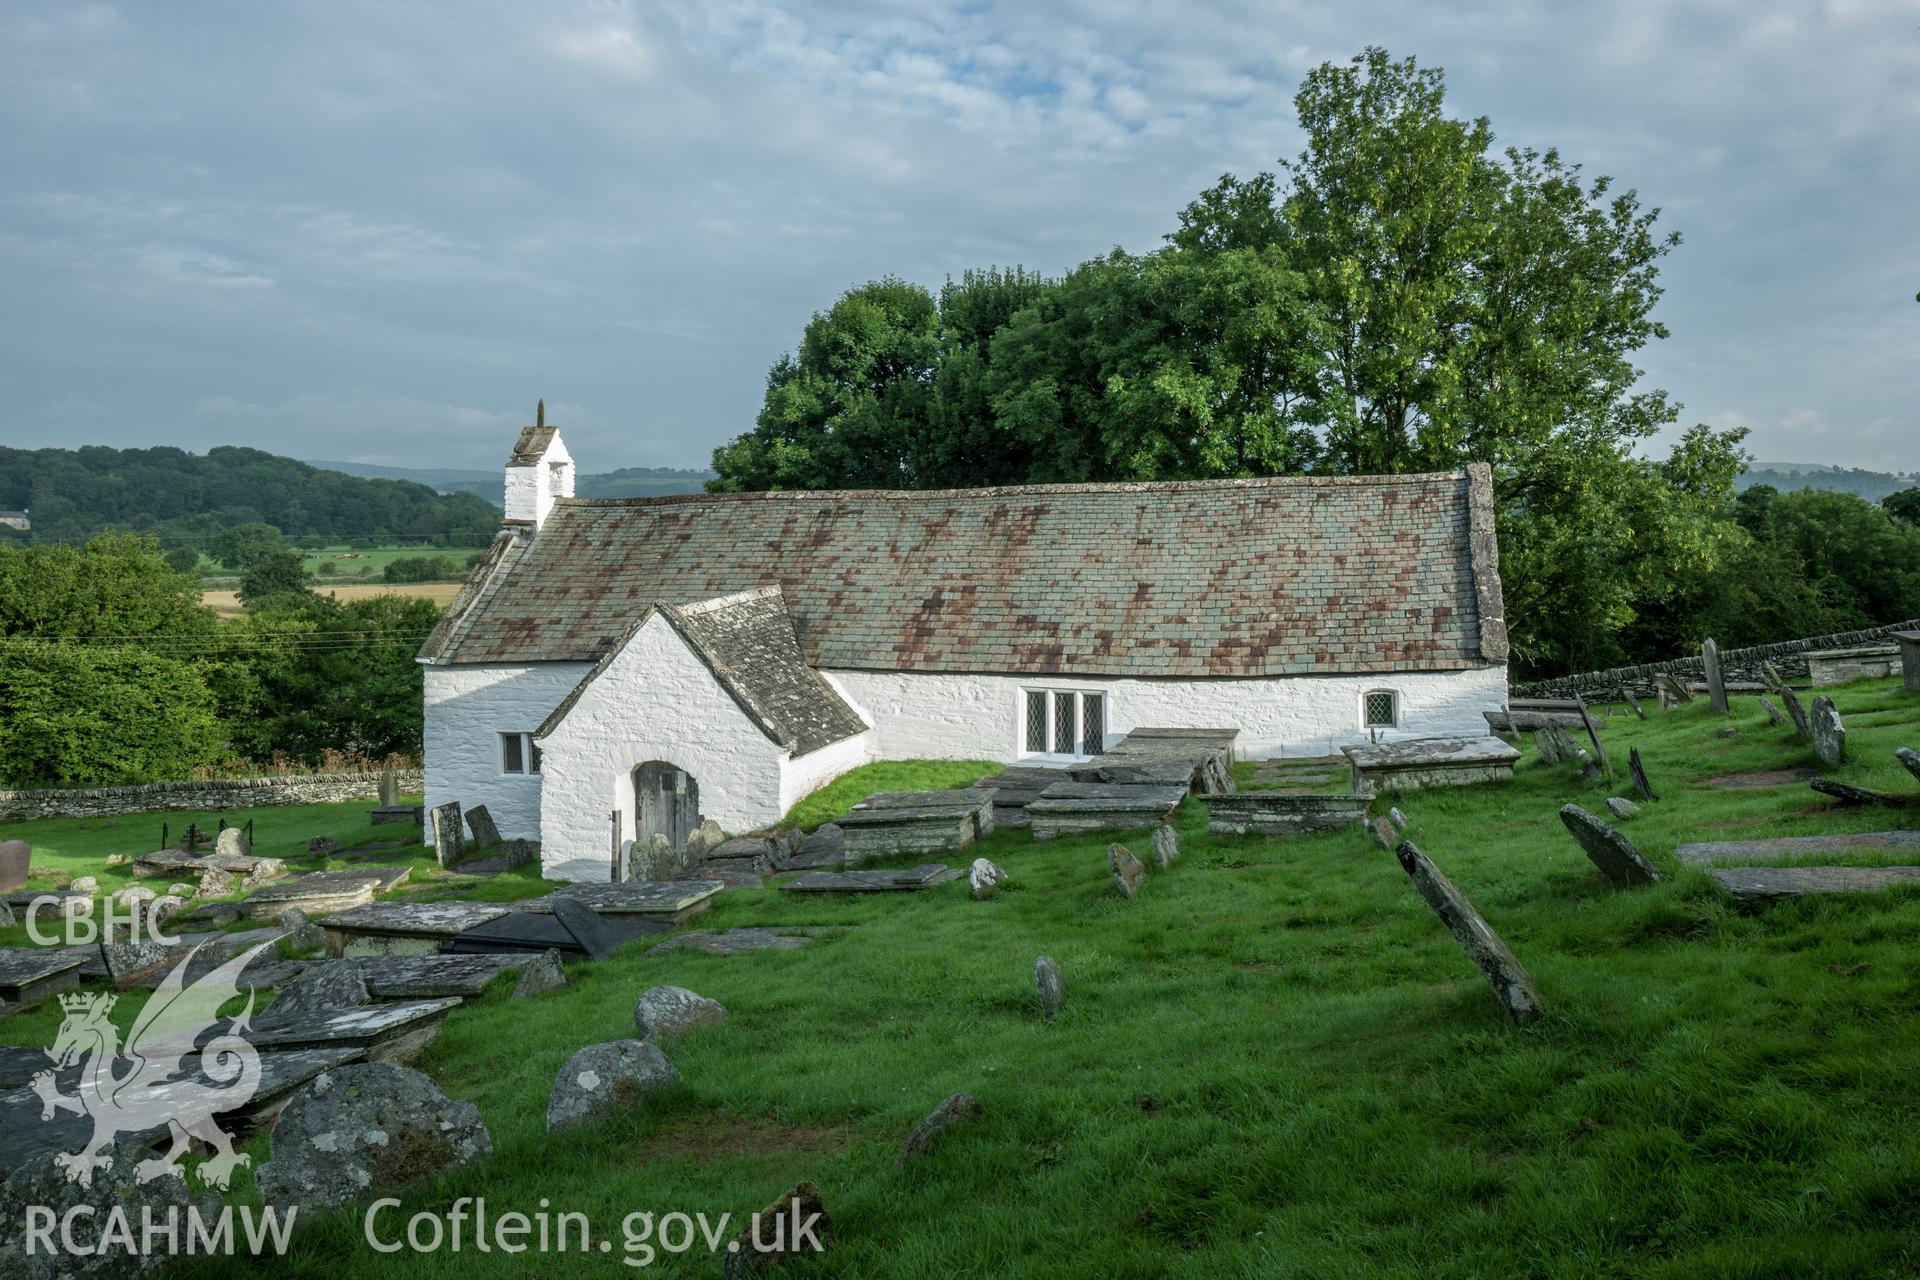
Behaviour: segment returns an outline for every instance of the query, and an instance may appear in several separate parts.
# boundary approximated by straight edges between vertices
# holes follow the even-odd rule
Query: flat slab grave
[[[25,1085],[0,1091],[0,1129],[8,1133],[8,1142],[0,1145],[0,1176],[54,1157],[57,1153],[79,1151],[90,1138],[95,1124],[91,1117],[60,1110],[48,1121],[41,1121],[42,1101],[37,1093]],[[232,1133],[236,1117],[246,1129],[259,1130],[269,1123],[297,1088],[324,1072],[364,1058],[365,1051],[355,1046],[259,1053],[260,1081],[245,1105],[219,1115],[220,1126]],[[194,1069],[142,1095],[142,1112],[149,1116],[185,1115],[190,1110],[184,1098],[178,1105],[165,1101],[170,1094],[208,1087],[224,1087]],[[164,1117],[140,1130],[119,1132],[114,1144],[127,1154],[153,1148],[170,1134]],[[62,1094],[74,1095],[83,1064],[55,1071],[56,1084]],[[51,1061],[39,1052],[40,1069],[51,1067]]]
[[[530,956],[510,953],[365,956],[340,962],[356,966],[375,1000],[387,1000],[477,996],[501,973],[522,968]]]
[[[658,955],[684,949],[698,950],[706,954],[723,956],[741,954],[759,950],[795,950],[810,943],[816,934],[827,930],[810,927],[744,927],[712,932],[694,932],[675,936],[648,949],[646,955]]]
[[[585,957],[588,952],[562,922],[549,913],[514,911],[469,930],[443,945],[447,955],[504,954],[522,962],[530,955],[554,949],[569,957]],[[618,946],[644,936],[656,936],[674,929],[672,921],[655,921],[629,917],[601,916],[604,931]]]
[[[1754,840],[1687,843],[1674,849],[1674,858],[1685,863],[1700,866],[1753,861],[1776,861],[1792,857],[1815,856],[1859,852],[1895,852],[1920,854],[1920,830],[1898,830],[1894,831],[1817,836],[1765,838]]]
[[[61,948],[0,948],[0,1004],[18,1006],[35,1004],[56,993],[76,987],[81,977],[82,960]]]
[[[1337,830],[1364,822],[1370,802],[1370,797],[1300,794],[1277,791],[1248,791],[1221,795],[1203,795],[1198,798],[1207,811],[1209,832],[1219,834],[1289,836]]]
[[[1067,772],[1074,781],[1086,783],[1176,785],[1200,794],[1226,793],[1235,790],[1232,771],[1233,749],[1239,730],[1231,728],[1142,727],[1130,731],[1121,741],[1086,763],[1068,766]]]
[[[153,851],[136,859],[130,869],[135,878],[188,880],[197,879],[208,872],[217,871],[244,877],[260,872],[262,868],[279,860],[234,853],[226,854],[211,851],[199,854],[171,848]]]
[[[511,907],[502,904],[446,901],[438,902],[374,902],[316,920],[327,933],[327,951],[333,956],[425,955],[437,951],[441,944],[468,930],[507,914]]]
[[[960,877],[964,874],[959,868],[949,868],[941,864],[926,864],[906,870],[863,870],[836,872],[816,872],[803,875],[781,886],[782,891],[796,893],[835,893],[916,892]]]
[[[1292,794],[1307,794],[1322,793],[1327,786],[1350,781],[1351,763],[1343,756],[1307,757],[1274,758],[1258,762],[1254,772],[1254,781],[1262,789],[1283,791]]]
[[[1902,673],[1902,662],[1899,644],[1872,645],[1808,652],[1805,656],[1807,662],[1809,682],[1814,687],[1830,686],[1864,678],[1883,678]]]
[[[1184,785],[1139,785],[1065,782],[1050,786],[1039,799],[1027,805],[1034,840],[1043,841],[1066,835],[1097,831],[1151,828],[1166,820],[1190,792]]]
[[[877,793],[864,799],[850,812],[835,821],[843,831],[845,864],[858,867],[876,858],[905,854],[956,851],[992,833],[995,823],[994,792],[970,788],[951,790]]]
[[[1499,739],[1491,736],[1480,738],[1430,738],[1344,747],[1343,751],[1353,766],[1352,791],[1355,796],[1511,780],[1520,751]]]
[[[1799,785],[1821,776],[1817,769],[1801,767],[1773,770],[1759,770],[1717,776],[1701,780],[1697,785],[1708,788],[1730,790],[1765,789],[1776,787]]]
[[[407,823],[413,825],[424,825],[424,805],[383,805],[372,810],[370,814],[370,824],[377,825],[392,823]]]
[[[1040,797],[1047,787],[1069,779],[1064,768],[1016,765],[973,781],[972,787],[990,791],[993,797],[995,827],[1024,827],[1030,823],[1025,807]]]
[[[554,899],[563,896],[578,901],[603,917],[628,918],[678,924],[708,909],[712,898],[726,887],[722,882],[711,880],[682,880],[578,885],[541,897],[514,904],[520,912],[551,913]]]
[[[271,1006],[256,1019],[248,1038],[258,1050],[326,1049],[353,1048],[363,1050],[368,1061],[409,1062],[437,1038],[447,1012],[462,1002],[457,997],[376,1004],[352,1008],[289,1013],[276,1018]]]
[[[1708,874],[1730,897],[1743,902],[1761,902],[1796,898],[1811,894],[1865,893],[1912,885],[1920,887],[1920,867],[1725,867],[1712,869]]]
[[[241,901],[251,920],[272,921],[289,908],[298,908],[310,916],[341,912],[370,903],[377,894],[398,888],[410,878],[410,867],[367,866],[344,870],[313,873],[276,882],[262,887]]]

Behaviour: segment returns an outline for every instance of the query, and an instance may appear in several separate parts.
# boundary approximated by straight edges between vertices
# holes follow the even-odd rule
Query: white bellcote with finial
[[[543,399],[537,407],[535,425],[523,428],[505,468],[505,522],[541,526],[557,498],[575,496],[575,466],[556,429],[546,424]]]

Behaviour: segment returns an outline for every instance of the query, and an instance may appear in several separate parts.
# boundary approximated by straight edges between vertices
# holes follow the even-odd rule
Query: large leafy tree
[[[0,546],[0,637],[32,637],[43,640],[177,636],[207,625],[213,615],[200,605],[201,585],[196,577],[175,571],[161,556],[154,539],[125,534],[102,534],[82,546],[42,545],[18,548]]]
[[[0,780],[17,784],[99,784],[184,778],[225,756],[225,736],[215,718],[212,697],[193,663],[139,646],[104,646],[57,641],[16,639],[0,642],[0,722]]]

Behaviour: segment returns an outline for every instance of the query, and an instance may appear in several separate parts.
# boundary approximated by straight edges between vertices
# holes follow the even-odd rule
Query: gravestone
[[[986,858],[977,858],[970,867],[969,878],[972,897],[977,900],[984,900],[995,895],[999,886],[1008,880],[1007,872]]]
[[[432,840],[438,865],[443,868],[451,868],[461,860],[464,853],[464,837],[462,831],[462,809],[457,801],[435,807],[429,812]]]
[[[1400,832],[1405,832],[1410,824],[1406,816],[1397,806],[1389,807],[1387,816],[1395,829]]]
[[[216,838],[214,850],[217,854],[231,856],[250,856],[250,843],[242,829],[230,826],[220,830]]]
[[[1846,732],[1836,707],[1830,699],[1822,695],[1814,698],[1809,719],[1812,741],[1817,758],[1828,768],[1836,768],[1842,763],[1845,754]]]
[[[1425,854],[1409,841],[1399,844],[1395,854],[1421,896],[1457,940],[1492,987],[1507,1015],[1519,1024],[1537,1020],[1544,1008],[1534,981],[1501,938]]]
[[[324,1211],[407,1182],[436,1177],[447,1170],[490,1156],[493,1147],[475,1103],[451,1100],[427,1075],[389,1062],[348,1065],[322,1074],[289,1101],[273,1123],[270,1159],[257,1170],[257,1186],[267,1204]]]
[[[106,941],[99,944],[100,954],[111,981],[116,988],[124,988],[132,984],[139,978],[167,964],[168,954],[165,947],[150,938],[136,940],[118,940]]]
[[[1752,903],[1798,898],[1810,894],[1842,894],[1876,892],[1888,889],[1920,885],[1920,867],[1908,866],[1869,867],[1802,866],[1798,867],[1734,867],[1712,869],[1708,874],[1722,889],[1739,902]]]
[[[1684,683],[1671,673],[1663,671],[1658,678],[1659,682],[1676,703],[1689,703],[1693,700],[1693,696]]]
[[[1050,1021],[1056,1017],[1063,1005],[1066,993],[1063,976],[1057,962],[1049,956],[1036,957],[1033,966],[1033,978],[1041,1001],[1044,1017]]]
[[[1567,729],[1563,726],[1556,724],[1543,727],[1534,734],[1537,749],[1543,763],[1551,765],[1565,763],[1577,759],[1579,750]]]
[[[657,1045],[649,1041],[628,1039],[587,1046],[574,1054],[561,1069],[555,1081],[547,1109],[547,1126],[550,1131],[588,1125],[631,1107],[645,1095],[667,1089],[680,1082],[680,1074]]]
[[[979,1115],[982,1109],[977,1099],[968,1093],[957,1093],[950,1096],[919,1122],[903,1144],[896,1162],[903,1166],[928,1154],[943,1134],[954,1127]]]
[[[1777,726],[1789,724],[1788,717],[1770,698],[1762,696],[1759,700],[1771,723]]]
[[[1152,829],[1150,843],[1157,864],[1163,871],[1180,857],[1178,837],[1170,825],[1163,824]]]
[[[1768,686],[1776,690],[1783,688],[1786,682],[1777,668],[1769,659],[1764,659],[1761,664],[1764,681]]]
[[[474,807],[466,812],[465,817],[475,846],[484,849],[501,844],[501,835],[485,804]]]
[[[1794,690],[1782,683],[1777,689],[1798,733],[1803,737],[1812,739],[1812,727],[1807,713]]]
[[[1607,807],[1616,819],[1627,820],[1638,816],[1640,812],[1639,806],[1625,797],[1609,797],[1606,801]]]
[[[1633,689],[1629,687],[1622,690],[1625,699],[1638,719],[1646,720],[1646,714]]]
[[[525,965],[512,995],[514,999],[531,998],[552,990],[564,989],[567,984],[562,958],[558,950],[550,949],[541,953]]]
[[[31,846],[27,841],[18,839],[0,840],[0,893],[10,893],[23,889],[27,882],[31,860]]]
[[[1399,840],[1399,834],[1385,816],[1376,816],[1367,823],[1368,829],[1381,847],[1389,851],[1393,851]]]
[[[1630,748],[1629,764],[1631,777],[1637,794],[1643,802],[1657,801],[1657,797],[1652,788],[1645,772],[1638,748]]]
[[[1663,878],[1630,841],[1598,817],[1576,805],[1566,804],[1558,811],[1562,821],[1596,867],[1617,887],[1630,887],[1658,882]]]
[[[614,952],[620,940],[607,929],[605,923],[597,913],[582,903],[572,898],[556,895],[551,906],[551,914],[579,944],[593,960],[604,960]]]
[[[1720,714],[1728,714],[1730,710],[1718,647],[1715,641],[1709,636],[1702,645],[1702,658],[1709,701],[1715,711]]]
[[[295,1012],[314,1012],[364,1007],[374,1002],[365,979],[356,964],[337,960],[312,963],[279,989],[270,1008],[276,1018]]]
[[[381,770],[378,783],[378,805],[383,808],[391,808],[398,805],[399,799],[397,776],[393,769]]]
[[[1675,860],[1694,865],[1709,865],[1736,862],[1778,861],[1782,859],[1872,853],[1920,854],[1920,829],[1902,829],[1882,832],[1836,833],[1820,836],[1774,837],[1735,841],[1717,841],[1681,844],[1674,851]]]
[[[1116,882],[1125,896],[1131,898],[1135,896],[1146,875],[1146,867],[1125,846],[1118,843],[1110,845],[1108,852],[1109,862]]]
[[[1593,755],[1600,777],[1611,777],[1611,765],[1597,729],[1590,715],[1584,698],[1576,695],[1575,700],[1581,722],[1587,733],[1593,749]]]
[[[1860,787],[1828,778],[1814,778],[1809,785],[1814,791],[1827,795],[1846,805],[1872,805],[1904,808],[1920,803],[1920,796],[1899,795],[1873,789]]]
[[[522,838],[514,838],[503,841],[501,848],[505,869],[510,870],[533,862],[538,857],[538,851],[533,841]]]
[[[1908,771],[1914,776],[1916,780],[1920,780],[1920,754],[1907,747],[1896,748],[1895,754],[1897,758]]]

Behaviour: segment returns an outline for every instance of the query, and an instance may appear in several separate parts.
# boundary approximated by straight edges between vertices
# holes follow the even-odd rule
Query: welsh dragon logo
[[[142,1184],[163,1176],[185,1177],[180,1161],[196,1137],[216,1151],[197,1171],[207,1185],[227,1190],[233,1171],[251,1159],[233,1151],[231,1138],[214,1122],[214,1116],[248,1103],[260,1084],[260,1054],[245,1037],[254,1005],[250,986],[245,1007],[216,1034],[223,1006],[241,995],[240,974],[271,941],[242,953],[189,985],[184,976],[199,948],[172,969],[135,1018],[124,1047],[109,1017],[119,997],[97,993],[61,996],[65,1017],[48,1054],[55,1068],[38,1073],[29,1083],[42,1102],[42,1121],[64,1111],[92,1118],[91,1139],[78,1151],[53,1157],[70,1182],[89,1188],[95,1170],[112,1168],[111,1145],[120,1133],[155,1132],[164,1125],[171,1137],[170,1150],[135,1166],[136,1179]],[[60,1094],[55,1072],[80,1066],[75,1094]]]

